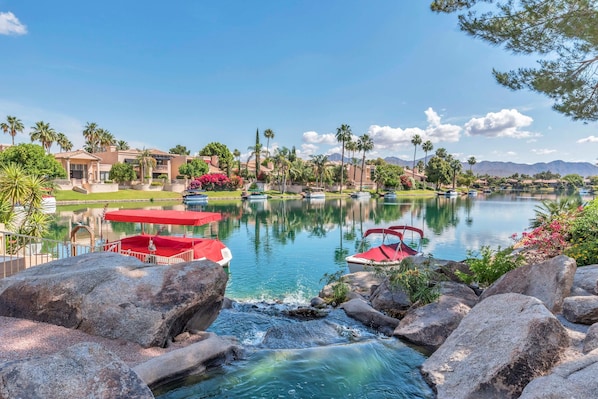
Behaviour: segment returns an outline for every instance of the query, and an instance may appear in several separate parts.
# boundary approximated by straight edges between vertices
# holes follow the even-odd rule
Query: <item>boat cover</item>
[[[402,243],[388,244],[382,245],[372,248],[367,251],[353,255],[354,258],[360,258],[375,262],[379,262],[396,261],[401,260],[409,256],[417,255],[418,253],[416,250],[401,242]],[[401,248],[397,251],[397,246],[400,244]]]
[[[125,210],[111,211],[106,213],[104,218],[111,221],[141,223],[164,224],[198,226],[221,220],[222,218],[220,213],[212,212],[179,211],[177,210],[137,210]]]

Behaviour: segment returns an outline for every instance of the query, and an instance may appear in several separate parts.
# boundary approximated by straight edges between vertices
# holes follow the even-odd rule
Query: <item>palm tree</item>
[[[427,153],[433,150],[433,145],[431,141],[429,140],[428,140],[422,144],[422,148],[425,153],[424,170],[427,168]],[[424,186],[424,190],[426,187],[426,172],[424,172],[424,182],[423,180]]]
[[[446,159],[448,156],[447,150],[446,149],[441,147],[442,148],[437,149],[435,153],[436,156],[442,159]]]
[[[467,161],[470,166],[470,173],[472,173],[472,168],[477,162],[476,158],[473,156],[471,156]]]
[[[122,140],[118,140],[116,143],[116,149],[120,151],[128,150],[130,147],[128,143],[126,141]]]
[[[345,144],[345,149],[349,152],[351,153],[351,162],[353,166],[354,173],[353,177],[353,181],[355,181],[356,177],[357,158],[355,158],[355,153],[357,150],[357,143],[351,138]]]
[[[417,134],[416,134],[412,137],[411,142],[414,146],[414,151],[413,166],[412,170],[414,180],[415,178],[415,163],[417,147],[422,144],[422,138]]]
[[[12,139],[12,144],[14,147],[14,139],[17,133],[20,132],[22,133],[24,129],[24,125],[19,119],[14,116],[7,116],[7,123],[5,122],[0,123],[0,128],[6,133],[10,134]]]
[[[361,167],[360,187],[360,191],[362,191],[363,185],[363,176],[365,164],[365,159],[366,153],[370,151],[374,148],[374,144],[372,138],[368,134],[364,134],[358,138],[357,143],[358,150],[363,152]]]
[[[73,148],[73,144],[72,143],[64,133],[59,132],[58,134],[57,132],[57,137],[56,142],[62,151],[69,151]]]
[[[289,159],[290,151],[287,147],[283,147],[277,150],[275,157],[275,164],[277,168],[278,172],[278,179],[281,193],[284,194],[286,190],[286,186],[287,180],[292,163]]]
[[[57,141],[57,135],[54,129],[49,126],[49,124],[42,121],[38,121],[31,129],[30,135],[31,141],[39,141],[49,155],[52,144]]]
[[[97,142],[97,150],[100,152],[104,152],[108,151],[110,146],[114,145],[116,142],[114,135],[107,130],[102,128],[98,129]]]
[[[150,170],[155,167],[157,163],[155,158],[151,157],[151,150],[145,148],[142,150],[136,150],[140,152],[136,158],[140,167],[141,181],[142,185],[144,182],[145,175],[148,168]]]
[[[97,143],[99,136],[99,129],[96,123],[88,122],[85,127],[83,131],[83,135],[86,140],[87,148],[91,154],[92,153],[97,152]]]
[[[457,159],[452,157],[453,156],[448,156],[447,160],[452,173],[452,188],[454,191],[456,184],[456,178],[458,173],[462,170],[462,166],[461,162]]]
[[[328,162],[328,156],[324,155],[311,155],[311,161],[313,165],[314,169],[314,174],[316,178],[316,186],[323,186],[325,172],[326,170],[326,166]],[[318,184],[318,178],[321,181]]]
[[[341,143],[342,147],[341,156],[341,162],[340,185],[340,190],[341,194],[343,189],[344,167],[344,155],[346,143],[351,140],[352,134],[350,126],[346,124],[342,124],[337,130],[336,135],[337,142]]]
[[[270,157],[269,146],[269,140],[275,137],[275,133],[274,132],[272,129],[267,129],[265,130],[264,131],[264,135],[266,139],[267,137],[267,143],[266,150],[267,156],[268,158]]]

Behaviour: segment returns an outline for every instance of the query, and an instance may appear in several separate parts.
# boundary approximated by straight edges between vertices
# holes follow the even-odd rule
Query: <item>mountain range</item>
[[[508,177],[517,173],[532,176],[539,173],[548,171],[563,176],[571,174],[576,174],[585,177],[594,176],[598,175],[598,166],[588,162],[568,162],[560,160],[556,160],[546,163],[523,164],[519,163],[495,161],[480,161],[471,167],[472,172],[477,175],[485,175],[501,177]],[[387,157],[383,159],[389,163],[411,168],[413,165],[413,160],[406,160],[396,157]],[[327,158],[331,161],[341,161],[341,154],[332,154]],[[470,166],[467,162],[462,163],[464,171],[469,170]],[[345,163],[351,161],[345,157]],[[416,165],[419,160],[425,161],[421,158],[416,160]]]

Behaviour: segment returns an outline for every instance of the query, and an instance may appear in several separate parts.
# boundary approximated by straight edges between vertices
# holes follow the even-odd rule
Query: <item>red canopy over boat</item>
[[[162,224],[182,225],[191,226],[198,226],[221,220],[221,214],[214,212],[201,212],[189,211],[167,210],[118,210],[105,213],[105,220],[124,222]]]

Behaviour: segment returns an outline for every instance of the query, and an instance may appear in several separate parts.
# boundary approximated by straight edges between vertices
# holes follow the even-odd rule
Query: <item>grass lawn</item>
[[[55,190],[54,194],[58,202],[63,201],[95,201],[93,200],[120,201],[134,200],[169,199],[175,200],[181,198],[181,194],[172,192],[162,191],[121,190],[117,192],[83,194],[70,190]]]

